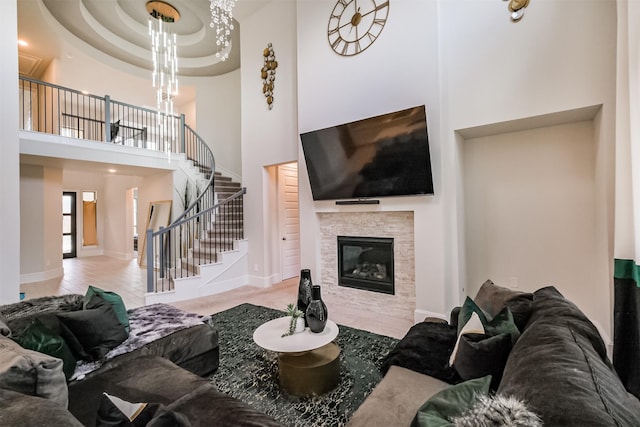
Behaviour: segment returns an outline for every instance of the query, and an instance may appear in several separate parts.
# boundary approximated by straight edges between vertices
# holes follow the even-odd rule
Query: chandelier
[[[158,112],[162,111],[166,114],[172,116],[174,112],[173,107],[173,99],[178,93],[178,83],[177,74],[178,68],[176,34],[166,31],[166,24],[179,21],[180,13],[171,5],[162,1],[147,1],[146,8],[152,19],[149,19],[149,34],[151,39],[153,66],[152,80],[153,86],[156,90],[156,101]]]
[[[217,57],[224,61],[229,57],[229,43],[231,32],[234,28],[233,21],[233,9],[237,0],[210,0],[211,20],[210,27],[214,29],[216,33],[216,44],[219,50],[215,53]]]

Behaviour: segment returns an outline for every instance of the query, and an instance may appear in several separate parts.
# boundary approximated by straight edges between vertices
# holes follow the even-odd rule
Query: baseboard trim
[[[281,274],[277,273],[269,276],[262,276],[248,275],[247,277],[249,285],[256,287],[264,288],[268,288],[273,285],[280,282]]]
[[[44,281],[60,277],[64,275],[64,270],[62,266],[57,268],[40,272],[23,274],[20,275],[20,284],[30,283]]]
[[[448,322],[449,318],[445,315],[441,313],[437,313],[428,311],[426,310],[417,309],[415,310],[414,311],[414,323],[418,323],[423,322],[426,317],[433,317],[445,320]]]

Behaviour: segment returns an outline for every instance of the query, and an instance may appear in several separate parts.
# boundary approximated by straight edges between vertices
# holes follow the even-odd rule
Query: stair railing
[[[110,143],[169,153],[183,153],[208,179],[206,186],[197,189],[198,196],[170,226],[154,233],[146,258],[156,261],[147,261],[147,275],[149,279],[148,289],[166,290],[165,283],[172,271],[176,277],[188,277],[193,269],[182,268],[177,259],[190,259],[198,265],[213,262],[218,251],[229,249],[228,238],[242,236],[242,197],[244,190],[217,204],[214,190],[215,170],[214,154],[204,140],[186,124],[184,115],[176,116],[110,99],[109,95],[99,96],[25,77],[19,77],[19,117],[21,130],[45,133],[80,139]],[[231,224],[217,216],[222,212],[227,213],[233,211]],[[211,238],[205,236],[211,232],[211,226],[219,236]],[[193,245],[198,242],[203,246],[194,250]],[[235,229],[240,224],[240,231]]]
[[[243,215],[243,197],[246,192],[246,187],[224,200],[208,208],[173,223],[166,228],[162,227],[156,232],[150,229],[146,231],[147,253],[147,292],[152,293],[169,291],[174,289],[174,280],[198,275],[200,266],[217,262],[219,253],[234,249],[234,242],[244,238]],[[198,236],[191,242],[191,236]]]

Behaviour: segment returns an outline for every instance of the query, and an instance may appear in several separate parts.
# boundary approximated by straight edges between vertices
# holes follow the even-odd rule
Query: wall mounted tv
[[[377,197],[433,194],[433,185],[427,129],[425,105],[305,133],[300,135],[312,192],[313,200],[362,199]]]

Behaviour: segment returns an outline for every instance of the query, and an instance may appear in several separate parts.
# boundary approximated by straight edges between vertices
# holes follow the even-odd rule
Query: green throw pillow
[[[487,335],[493,336],[505,333],[510,335],[512,346],[520,336],[520,332],[514,321],[513,315],[508,307],[504,307],[496,316],[489,320],[487,315],[470,297],[466,297],[465,301],[460,310],[458,320],[458,334],[471,317],[473,313],[477,313],[481,321]]]
[[[46,327],[35,317],[31,323],[16,340],[23,348],[40,352],[59,359],[63,360],[63,369],[66,379],[69,380],[74,373],[77,362],[71,350],[63,338]]]
[[[83,307],[85,309],[92,308],[89,303],[93,295],[99,295],[112,306],[117,316],[120,323],[124,326],[128,334],[130,330],[128,314],[124,303],[121,297],[116,292],[108,291],[90,285],[85,295]]]
[[[488,395],[491,380],[491,376],[486,376],[481,378],[471,380],[448,387],[432,396],[421,406],[412,422],[411,427],[449,427],[453,425],[451,418],[458,417],[474,405],[479,395]]]

